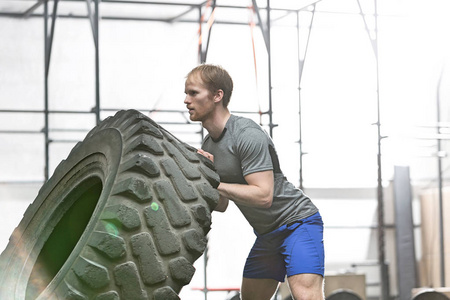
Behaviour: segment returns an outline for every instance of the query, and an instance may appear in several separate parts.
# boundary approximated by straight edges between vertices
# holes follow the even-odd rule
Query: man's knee
[[[313,274],[298,274],[300,275],[295,275],[288,278],[289,287],[292,293],[293,299],[298,300],[324,300],[323,278],[321,275]]]

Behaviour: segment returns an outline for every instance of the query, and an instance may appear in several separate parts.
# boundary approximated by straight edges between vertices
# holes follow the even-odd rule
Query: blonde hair
[[[223,90],[223,98],[222,100],[224,108],[228,106],[232,94],[233,88],[233,83],[232,79],[226,70],[220,66],[211,64],[201,64],[190,71],[187,76],[187,79],[192,78],[192,76],[198,75],[207,89],[213,94],[219,90]]]

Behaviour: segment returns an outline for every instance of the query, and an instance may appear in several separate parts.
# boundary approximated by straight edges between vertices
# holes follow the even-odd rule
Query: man
[[[185,84],[185,103],[192,121],[200,121],[208,132],[199,153],[212,160],[221,179],[217,189],[220,195],[219,203],[215,210],[224,212],[230,200],[234,202],[253,228],[257,237],[245,264],[241,292],[241,300],[269,300],[275,292],[279,283],[287,276],[291,293],[296,300],[323,300],[324,251],[323,242],[323,223],[317,208],[305,194],[287,181],[280,169],[277,155],[272,140],[260,126],[249,119],[232,115],[227,108],[233,89],[233,82],[226,70],[217,65],[204,64],[195,68],[188,74]]]

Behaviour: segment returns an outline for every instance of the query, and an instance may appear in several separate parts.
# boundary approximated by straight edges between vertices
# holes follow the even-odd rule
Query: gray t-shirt
[[[203,141],[202,149],[214,155],[214,163],[222,183],[230,183],[247,184],[243,176],[253,173],[270,170],[274,170],[274,187],[273,202],[271,208],[257,208],[236,204],[250,224],[258,234],[268,233],[283,225],[303,219],[316,213],[318,209],[304,193],[287,180],[280,169],[278,158],[272,140],[262,128],[252,120],[247,118],[231,115],[221,136],[215,141],[208,134]]]

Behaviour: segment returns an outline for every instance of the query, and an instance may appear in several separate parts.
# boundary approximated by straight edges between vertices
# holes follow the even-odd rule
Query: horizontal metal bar
[[[124,1],[121,2],[117,1],[108,1],[106,0],[101,2],[104,3],[132,4],[147,4],[162,5],[179,6],[183,6],[188,7],[193,6],[197,7],[202,5],[195,4],[173,3],[146,2],[136,1],[132,2]],[[135,18],[131,17],[127,18],[123,17],[102,17],[102,19],[115,20],[122,20],[145,21],[151,21],[172,22],[172,18],[166,19],[151,18],[147,19],[141,18]],[[23,18],[23,12],[0,12],[0,17],[6,17]],[[360,15],[360,13],[348,12],[340,12],[315,10],[315,13],[331,14],[348,15]],[[271,11],[276,11],[297,12],[304,11],[311,12],[306,8],[297,9],[271,8]],[[87,18],[87,16],[65,15],[59,15],[56,17],[65,18]],[[230,6],[222,5],[217,7],[229,8],[242,9],[248,9],[248,6]],[[401,17],[401,15],[387,14],[378,14],[379,17]],[[248,23],[218,22],[221,24],[248,25]],[[42,17],[44,14],[32,14],[26,17]],[[190,21],[184,20],[179,21],[186,22],[198,23],[198,20],[194,20]],[[71,1],[80,2],[85,0],[65,0],[64,2]],[[261,10],[265,10],[264,6]],[[218,23],[217,21],[214,23]]]
[[[49,128],[49,132],[87,132],[91,130],[92,129],[83,129],[79,128],[81,129],[67,128],[68,129],[62,128]]]
[[[0,134],[40,134],[44,133],[44,130],[38,130],[40,131],[34,130],[0,130]],[[55,129],[49,128],[49,132],[73,132],[86,133],[88,132],[93,128],[89,129],[73,129],[53,128]],[[158,124],[163,125],[196,125],[200,126],[200,124],[195,123],[173,122],[157,122]],[[198,132],[181,132],[181,131],[178,133],[183,134],[191,134],[200,133]]]
[[[43,184],[44,182],[44,180],[13,180],[9,181],[0,181],[0,185],[4,185],[9,184],[7,185],[14,184]]]
[[[172,18],[165,19],[159,18],[148,18],[126,17],[104,16],[99,17],[101,20],[124,21],[133,21],[154,22],[173,23]],[[219,21],[216,20],[214,23],[220,25],[230,25],[249,26],[248,22],[241,22]],[[88,16],[80,15],[69,14],[67,15],[57,15],[57,18],[68,19],[88,19]],[[0,17],[22,18],[22,13],[8,13],[0,12]],[[198,24],[198,20],[179,20],[175,22],[183,23]],[[33,17],[42,18],[44,14],[32,14],[28,17]],[[293,23],[292,26],[296,26]],[[285,27],[287,25],[282,25]]]
[[[446,122],[438,122],[440,123],[428,124],[416,125],[416,127],[431,128],[436,128],[434,129],[441,128],[450,128],[450,123]]]
[[[245,114],[266,114],[270,113],[267,111],[263,112],[259,112],[243,111],[231,111],[232,113]]]
[[[184,122],[163,122],[157,121],[158,124],[163,125],[196,125],[200,126],[200,123],[196,123]]]
[[[11,130],[0,130],[0,134],[41,134],[44,132],[40,131],[33,131],[19,130],[15,131]]]
[[[426,154],[415,155],[415,157],[426,158],[435,158],[437,157],[442,158],[446,158],[448,155],[446,151],[441,151],[443,150],[436,152],[434,152]]]
[[[0,110],[0,113],[46,113],[46,111],[45,110],[41,110],[11,109],[3,109],[5,110]],[[74,114],[92,114],[96,113],[93,110],[89,111],[85,111],[63,110],[49,110],[47,112],[50,114],[56,113],[55,114],[61,113]],[[172,110],[166,109],[168,110],[160,109],[154,109],[150,110],[146,109],[135,109],[141,112],[147,112],[154,113],[158,112],[169,113],[188,113],[187,110]],[[105,109],[100,109],[100,111],[110,112],[114,112],[118,111],[123,110],[123,108],[119,109],[113,108],[109,108]]]
[[[368,261],[352,263],[351,266],[351,267],[366,266],[378,266],[379,264],[379,262],[374,260],[372,261]]]
[[[44,110],[24,110],[16,109],[18,110],[13,109],[9,110],[7,109],[5,110],[0,110],[0,113],[46,113],[46,111]],[[94,112],[90,111],[80,111],[62,110],[49,110],[48,113],[58,113],[77,114],[90,114]]]
[[[376,225],[325,225],[324,227],[331,229],[378,229],[378,226]],[[395,228],[395,225],[393,224],[388,224],[384,226],[384,228],[393,229]],[[415,227],[418,227],[418,225],[416,226],[415,224]]]
[[[183,113],[183,114],[187,113],[187,110],[179,110],[159,109],[150,109],[152,110],[144,109],[135,109],[142,112],[157,113],[157,112],[170,113]],[[251,111],[231,111],[231,113],[248,114],[268,114],[268,112],[267,111],[263,112]],[[118,111],[123,109],[108,108],[106,109],[100,109],[103,111]],[[198,123],[193,123],[196,124],[200,124]]]
[[[61,140],[63,139],[59,140],[49,139],[49,143],[77,143],[83,141],[81,140]]]
[[[102,2],[115,3],[124,4],[128,3],[133,4],[148,4],[161,5],[182,6],[198,6],[203,5],[207,2],[205,1],[204,1],[200,3],[192,3],[172,2],[152,1],[141,1],[129,0],[131,1],[125,0],[102,0]],[[64,0],[64,2],[83,2],[86,0]],[[36,0],[14,0],[17,2],[33,2]],[[54,0],[49,0],[49,2],[50,2]]]
[[[187,113],[187,110],[180,110],[162,109],[143,109],[135,108],[135,110],[142,112],[161,112],[180,113]],[[113,112],[117,111],[124,110],[124,108],[102,108],[101,111],[113,111]]]
[[[206,1],[205,1],[201,3],[189,3],[169,2],[148,1],[137,1],[129,0],[131,1],[125,0],[102,0],[102,3],[109,3],[126,4],[130,4],[151,5],[162,5],[173,6],[194,7],[200,7],[204,5],[205,5]],[[65,0],[68,1],[74,1],[76,2],[81,0]]]
[[[380,286],[381,283],[379,282],[367,282],[366,281],[365,286],[368,287]]]
[[[191,7],[189,8],[181,13],[180,13],[177,15],[171,17],[165,20],[168,22],[175,22],[175,21],[183,16],[187,15],[188,14],[192,11],[196,10],[198,8]]]
[[[174,17],[166,18],[149,18],[141,17],[109,16],[104,15],[99,18],[105,20],[110,20],[133,21],[149,21],[170,23],[174,23]],[[80,15],[70,14],[66,15],[62,14],[58,14],[56,18],[86,19],[90,17],[86,15]],[[6,17],[23,18],[23,13],[19,12],[0,12],[0,17]],[[247,26],[250,24],[247,22],[242,22],[222,21],[216,20],[214,24],[231,25],[243,25]],[[198,24],[198,20],[181,20],[181,19],[176,22],[185,23],[189,23]],[[34,13],[32,14],[28,14],[27,17],[37,17],[42,18],[43,14]],[[297,12],[300,10],[277,9],[281,11],[292,12]],[[228,8],[234,8],[231,6],[221,6]],[[247,7],[234,7],[237,8],[243,8],[248,9]],[[143,2],[136,2],[141,4]],[[271,10],[277,10],[276,8]],[[179,18],[176,15],[175,18]],[[204,21],[206,24],[207,20]]]
[[[195,134],[199,134],[200,132],[201,131],[194,132],[178,131],[172,131],[171,129],[171,133],[175,135],[181,135],[184,134],[182,135],[190,134],[188,135]]]
[[[62,128],[49,128],[49,132],[87,132],[91,130],[92,129],[78,129],[70,128],[66,129]],[[18,133],[44,133],[45,129],[38,130],[0,130],[0,133],[13,133],[11,134]]]
[[[376,229],[374,230],[378,229],[378,226],[376,225],[366,225],[368,226],[360,225],[325,225],[326,228],[333,229]],[[390,229],[395,229],[395,224],[388,224],[383,226],[385,227],[383,228]],[[412,226],[415,228],[420,228],[421,226],[420,224],[416,224]]]
[[[106,16],[102,16],[101,19],[104,20],[111,20],[132,21],[150,21],[161,22],[172,23],[171,19],[152,18],[148,18],[118,17]],[[214,24],[227,25],[234,25],[249,26],[248,22],[231,22],[214,20]],[[199,24],[198,20],[179,20],[177,22],[182,23],[186,23]],[[72,16],[67,16],[68,19]]]
[[[47,112],[45,110],[13,109],[0,109],[0,113],[43,113]],[[172,112],[183,113],[187,113],[187,110],[174,110],[152,109],[153,110],[146,109],[136,109],[136,110],[144,112]],[[89,111],[84,111],[64,110],[48,110],[48,113],[95,113],[93,110]],[[99,110],[102,111],[117,111],[124,110],[124,108],[103,108]]]
[[[190,3],[174,2],[152,1],[146,1],[124,0],[102,0],[101,3],[116,4],[126,4],[147,5],[151,5],[172,6],[195,7],[201,7],[207,4],[207,0],[200,3]],[[248,9],[248,5],[239,6],[241,5],[225,5],[216,5],[216,7],[224,8],[239,9]],[[295,9],[289,8],[271,8],[272,11],[278,11],[297,12],[306,8]],[[63,0],[66,2],[82,2],[86,0]],[[266,8],[265,6],[260,9],[265,10]],[[30,1],[23,0],[22,1],[28,2]],[[21,1],[17,0],[15,1]]]
[[[450,134],[425,134],[420,136],[416,136],[413,138],[417,139],[426,140],[450,140]]]
[[[8,110],[0,110],[0,113],[43,113],[46,111],[40,110],[10,110],[6,109]]]
[[[33,130],[0,130],[0,134],[40,134],[44,133],[44,130],[35,131]],[[74,129],[54,128],[49,128],[49,132],[71,132],[86,133],[88,132],[93,128],[89,129]],[[165,125],[199,125],[200,127],[200,124],[193,123],[173,122],[158,122],[158,124]],[[191,134],[200,133],[198,132],[189,132],[177,131],[179,132],[172,131],[173,133],[184,134]]]

